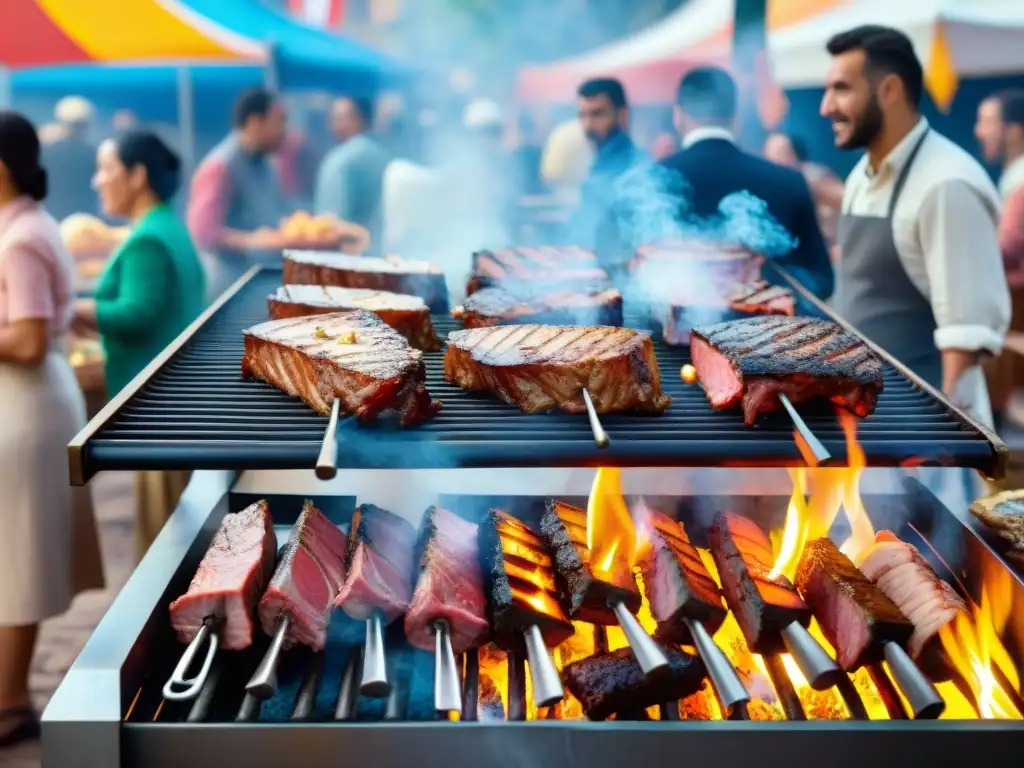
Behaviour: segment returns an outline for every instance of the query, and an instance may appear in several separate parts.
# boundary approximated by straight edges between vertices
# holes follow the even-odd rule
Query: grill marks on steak
[[[219,647],[229,650],[242,650],[252,645],[256,605],[271,576],[276,556],[276,538],[268,504],[262,499],[239,512],[226,515],[202,559],[186,593],[170,604],[170,623],[182,643],[192,642],[205,620],[210,619],[217,623]]]
[[[486,250],[475,252],[472,256],[472,273],[467,283],[466,292],[468,296],[484,288],[500,285],[508,281],[540,281],[570,285],[582,281],[607,280],[607,273],[598,267],[596,256],[592,251],[576,246],[542,246],[538,247],[519,247],[495,251]]]
[[[345,581],[346,540],[344,534],[307,499],[286,545],[282,558],[259,605],[259,616],[263,630],[270,637],[276,633],[281,618],[287,616],[290,623],[284,642],[285,650],[299,644],[318,652],[325,647],[329,615],[335,597]]]
[[[446,311],[448,298],[444,275],[438,267],[425,261],[409,261],[395,257],[384,258],[346,255],[330,252],[286,250],[284,254],[283,281],[285,285],[317,285],[367,289],[419,296],[435,311]]]
[[[572,324],[622,326],[622,293],[609,285],[602,284],[575,286],[552,286],[516,283],[509,283],[498,287],[483,288],[468,296],[462,307],[451,313],[467,328],[473,328],[530,323],[555,325]]]
[[[417,585],[404,621],[404,629],[409,643],[415,647],[430,651],[434,649],[434,621],[446,620],[450,628],[453,651],[457,654],[481,644],[488,634],[489,627],[486,617],[486,601],[484,596],[478,539],[478,526],[438,507],[431,507],[426,512],[419,536],[419,572]]]
[[[268,297],[270,319],[280,319],[325,314],[341,311],[363,309],[374,313],[385,323],[403,335],[415,349],[430,351],[440,350],[441,345],[431,321],[429,308],[420,297],[376,290],[315,285],[283,285],[273,294]]]
[[[367,620],[377,611],[382,612],[385,624],[390,624],[407,610],[412,593],[412,577],[416,531],[408,521],[372,504],[362,504],[355,510],[350,527],[346,560],[347,576],[344,585],[333,602],[355,620]]]
[[[731,293],[729,299],[729,305],[733,310],[747,314],[760,315],[780,315],[793,316],[795,312],[795,300],[793,292],[787,288],[779,286],[773,286],[763,280],[750,283],[737,285]]]
[[[620,600],[634,615],[640,609],[642,600],[633,575],[626,567],[613,574],[595,575],[591,567],[591,554],[587,545],[586,526],[586,511],[558,500],[547,500],[540,524],[540,535],[553,561],[559,600],[566,613],[574,620],[609,626],[618,624],[614,612],[609,606],[609,599]]]
[[[372,313],[363,309],[317,316],[269,321],[244,330],[245,350],[242,362],[243,377],[264,381],[289,394],[300,398],[320,414],[329,415],[335,397],[340,399],[342,410],[368,422],[389,409],[398,412],[403,427],[413,426],[433,416],[441,405],[432,401],[425,387],[425,370],[421,353],[411,348],[405,338]]]
[[[860,556],[858,564],[861,570],[899,609],[910,621],[914,629],[906,649],[916,661],[926,653],[942,627],[953,621],[959,613],[968,614],[968,608],[953,588],[938,576],[932,567],[914,546],[902,541],[889,531],[879,531],[873,546]]]
[[[811,618],[811,611],[785,576],[770,577],[774,559],[770,539],[754,522],[734,514],[720,513],[715,518],[709,533],[709,546],[718,571],[726,601],[736,618],[750,650],[762,654],[783,652],[785,648],[780,632],[795,620],[807,627]]]
[[[544,412],[556,407],[571,413],[584,413],[586,409],[581,392],[587,387],[598,413],[637,411],[662,413],[672,401],[661,392],[658,366],[649,335],[628,329],[599,326],[565,326],[515,325],[457,331],[450,334],[444,362],[446,378],[466,391],[487,391],[528,413]]]
[[[894,603],[847,558],[830,539],[822,538],[808,543],[802,552],[796,576],[796,584],[801,594],[813,611],[825,635],[836,651],[838,664],[846,671],[853,671],[865,664],[881,661],[884,657],[884,644],[890,640],[904,646],[910,640],[914,627]]]
[[[696,548],[691,543],[682,524],[657,511],[649,511],[651,527],[646,533],[651,539],[639,563],[645,591],[654,617],[658,623],[654,637],[667,644],[692,644],[692,638],[685,619],[699,620],[711,635],[721,626],[727,614],[718,585],[710,575]]]
[[[580,702],[585,713],[590,720],[601,721],[615,714],[641,710],[660,703],[686,698],[700,689],[704,683],[705,667],[699,658],[677,648],[662,646],[670,665],[656,675],[648,676],[644,674],[631,648],[626,647],[613,652],[576,661],[565,667],[562,676],[568,688]]]
[[[742,403],[745,424],[752,425],[758,414],[779,409],[778,394],[785,393],[794,404],[822,396],[862,417],[872,414],[883,387],[882,361],[863,341],[830,321],[802,317],[764,316],[728,322],[694,329],[691,335],[691,355],[701,383],[714,409],[727,409]]]
[[[574,634],[574,629],[558,604],[552,563],[536,533],[523,523],[500,510],[491,510],[481,524],[479,542],[488,614],[493,634],[492,641],[507,651],[521,650],[523,645],[522,632],[532,625],[538,626],[548,646],[555,647]]]

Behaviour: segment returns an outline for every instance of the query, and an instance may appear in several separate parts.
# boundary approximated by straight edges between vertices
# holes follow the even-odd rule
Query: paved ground
[[[34,701],[40,713],[67,670],[102,616],[116,592],[126,580],[132,568],[132,488],[131,475],[114,473],[98,476],[91,482],[100,530],[108,590],[80,595],[68,613],[44,625],[36,654],[31,682]],[[40,765],[39,744],[25,744],[13,750],[0,751],[0,767],[35,768]]]

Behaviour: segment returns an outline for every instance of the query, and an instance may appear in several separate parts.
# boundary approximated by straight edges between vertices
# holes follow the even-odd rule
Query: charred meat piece
[[[967,613],[967,606],[955,591],[937,575],[933,568],[914,546],[900,540],[889,531],[881,531],[876,534],[875,544],[858,558],[859,569],[891,600],[915,628],[906,648],[914,660],[919,660],[942,628],[955,619],[958,613]]]
[[[569,664],[563,671],[563,679],[570,691],[580,702],[585,713],[590,720],[599,721],[618,713],[638,711],[657,704],[686,698],[701,688],[704,682],[705,668],[700,658],[676,648],[662,647],[670,665],[656,675],[646,677],[631,649],[627,647],[607,654],[587,658]]]
[[[431,321],[429,308],[423,300],[416,296],[366,289],[311,285],[284,285],[268,298],[269,314],[272,319],[280,319],[332,313],[340,311],[361,309],[372,312],[384,322],[404,336],[414,348],[429,351],[439,350],[441,345]]]
[[[649,531],[650,543],[639,563],[644,586],[652,614],[658,623],[654,638],[667,644],[693,644],[686,619],[698,620],[712,636],[721,625],[727,614],[718,585],[711,576],[695,547],[691,543],[682,524],[657,511],[652,510],[649,517],[654,529]]]
[[[408,521],[372,504],[363,504],[355,510],[348,535],[347,572],[345,583],[334,602],[355,620],[368,620],[377,610],[383,614],[385,624],[389,624],[407,611],[412,592],[412,578],[416,531]]]
[[[547,500],[540,525],[540,534],[554,563],[559,599],[566,613],[574,620],[609,626],[617,624],[617,619],[608,601],[619,600],[634,614],[640,609],[642,600],[634,578],[628,568],[621,567],[614,573],[595,574],[591,566],[591,556],[587,544],[586,511],[557,500]]]
[[[970,511],[981,520],[1004,541],[1008,544],[1009,548],[1004,551],[1006,558],[1020,568],[1024,568],[1024,491],[1016,490],[1002,492],[979,500],[971,504]]]
[[[751,651],[762,654],[785,652],[781,631],[795,621],[806,627],[811,621],[811,611],[785,576],[781,575],[770,578],[774,560],[770,538],[753,521],[733,514],[720,514],[716,516],[709,533],[709,546],[717,568],[727,604],[734,614]]]
[[[269,321],[245,330],[245,348],[242,364],[243,377],[262,380],[290,395],[298,397],[322,415],[329,415],[335,398],[340,399],[342,410],[368,422],[389,409],[398,412],[403,427],[413,426],[433,416],[440,406],[432,401],[425,387],[425,370],[421,353],[411,348],[407,340],[373,313],[362,309],[325,315]]]
[[[667,278],[677,285],[693,278],[718,282],[748,282],[760,279],[762,259],[742,246],[730,243],[691,239],[687,240],[665,240],[639,246],[636,250],[632,265],[635,275],[649,268],[652,279],[657,280]]]
[[[583,280],[607,280],[607,274],[598,267],[596,256],[593,252],[576,246],[542,246],[538,247],[519,247],[495,251],[485,250],[474,253],[472,257],[472,272],[466,288],[467,296],[483,288],[501,285],[507,281],[538,280],[566,285]]]
[[[713,408],[727,409],[741,404],[746,425],[752,425],[759,414],[780,409],[778,395],[784,392],[795,405],[820,396],[862,417],[872,414],[883,387],[882,361],[863,341],[830,321],[802,317],[766,316],[733,321],[694,329],[691,338],[691,355],[701,383]]]
[[[451,314],[467,328],[473,328],[534,323],[551,325],[568,324],[582,324],[616,326],[622,326],[622,295],[610,285],[552,286],[519,283],[508,283],[498,287],[484,288],[469,296],[461,307],[456,308]]]
[[[274,636],[281,618],[286,616],[291,620],[283,643],[286,649],[300,643],[317,652],[325,647],[329,615],[334,599],[345,581],[346,540],[340,529],[307,500],[286,544],[282,558],[259,605],[259,615],[262,628],[268,636]]]
[[[522,632],[534,624],[539,628],[548,647],[555,647],[574,634],[574,628],[559,606],[552,563],[545,550],[544,544],[528,526],[500,510],[491,510],[481,525],[479,542],[487,605],[495,644],[508,651],[523,650]]]
[[[668,407],[672,399],[662,394],[658,364],[648,334],[627,329],[602,326],[563,326],[517,325],[456,331],[449,335],[444,364],[446,378],[466,391],[487,391],[528,413],[544,412],[556,408],[572,413],[586,413],[581,389],[587,388],[597,410],[601,414],[636,411],[660,413]]]
[[[366,289],[418,296],[435,312],[443,312],[448,310],[447,289],[443,273],[434,265],[424,261],[409,261],[396,257],[383,258],[345,255],[328,252],[286,250],[284,254],[283,281],[285,285],[322,285]]]
[[[453,651],[457,654],[481,644],[487,638],[488,626],[478,539],[478,526],[438,507],[432,507],[427,510],[419,536],[419,570],[418,581],[404,623],[407,640],[414,646],[431,652],[434,648],[434,621],[445,620],[450,628]]]
[[[193,640],[206,619],[216,621],[220,648],[240,651],[252,645],[256,606],[272,574],[277,551],[276,538],[268,504],[262,499],[241,511],[225,516],[198,568],[186,592],[170,604],[170,622],[181,642],[188,643]]]
[[[801,555],[796,576],[798,590],[813,611],[825,635],[836,650],[838,664],[850,673],[865,664],[883,661],[885,642],[893,641],[905,647],[913,632],[913,625],[881,590],[861,573],[830,539],[823,538],[808,542]]]
[[[780,315],[793,316],[795,312],[795,300],[793,292],[787,288],[779,286],[773,286],[762,280],[756,282],[738,285],[730,292],[729,301],[730,306],[733,310],[748,315]]]

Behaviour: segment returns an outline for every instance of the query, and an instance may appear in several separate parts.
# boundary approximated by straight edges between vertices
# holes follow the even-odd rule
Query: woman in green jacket
[[[145,130],[132,130],[101,145],[97,155],[97,169],[93,182],[106,215],[130,220],[131,232],[111,258],[96,287],[93,300],[78,303],[79,320],[94,323],[101,336],[105,355],[106,393],[113,398],[203,311],[205,292],[205,277],[198,253],[184,224],[169,204],[181,183],[180,160],[157,135]],[[137,476],[136,550],[141,558],[176,504],[187,483],[187,474],[146,472]]]

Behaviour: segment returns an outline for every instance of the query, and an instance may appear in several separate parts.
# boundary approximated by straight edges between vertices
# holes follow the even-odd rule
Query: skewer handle
[[[219,644],[219,639],[216,633],[204,622],[193,639],[187,647],[162,690],[164,699],[172,701],[188,701],[198,696],[210,672]],[[202,667],[194,678],[185,678],[187,673],[204,642],[209,643]]]
[[[277,692],[277,669],[283,645],[291,620],[285,616],[280,619],[278,628],[269,648],[260,664],[250,679],[246,687],[246,691],[257,699],[264,700],[271,698]]]
[[[809,466],[815,467],[823,465],[832,459],[831,454],[809,428],[787,396],[781,392],[778,397],[789,415],[803,443],[800,447],[804,459]]]
[[[550,706],[561,700],[564,696],[564,691],[559,675],[544,641],[541,631],[537,625],[531,625],[524,632],[527,657],[529,664],[534,702],[538,708]]]
[[[595,443],[598,448],[607,448],[610,444],[610,440],[601,423],[595,406],[588,390],[585,387],[582,391],[583,399],[586,407],[589,421]]]
[[[661,648],[643,629],[637,620],[621,601],[616,601],[611,605],[642,670],[646,675],[650,675],[657,670],[668,666],[669,662]]]
[[[374,612],[366,623],[366,634],[365,638],[362,677],[360,692],[365,695],[375,698],[386,698],[392,689],[387,677],[386,661],[383,637],[383,618],[380,612]]]
[[[794,621],[782,630],[782,637],[786,648],[813,690],[826,690],[836,685],[843,673],[836,663],[821,646],[799,622]]]
[[[913,713],[914,719],[937,719],[945,709],[945,703],[935,687],[925,676],[902,647],[891,641],[886,643],[884,648],[885,658],[892,676],[908,702]]]
[[[713,687],[724,710],[730,711],[740,703],[749,702],[751,698],[733,666],[724,653],[717,645],[701,622],[687,618],[686,623],[693,638],[697,651],[704,663]]]
[[[434,623],[435,637],[435,709],[439,712],[456,712],[461,711],[461,689],[458,670],[451,642],[450,629],[447,621],[439,620]]]
[[[338,455],[337,434],[337,427],[340,414],[341,400],[336,398],[333,403],[328,425],[324,435],[322,446],[315,467],[315,475],[322,480],[331,480],[337,475],[337,459]]]

